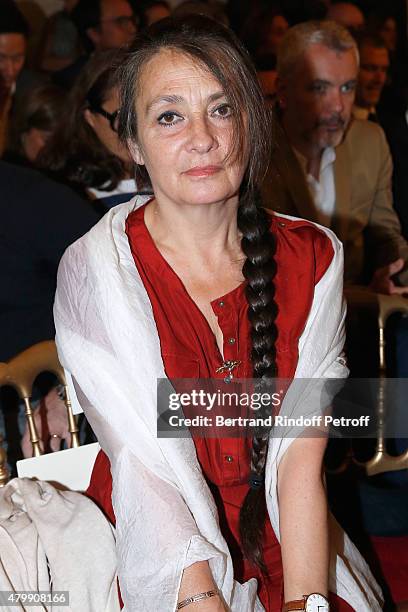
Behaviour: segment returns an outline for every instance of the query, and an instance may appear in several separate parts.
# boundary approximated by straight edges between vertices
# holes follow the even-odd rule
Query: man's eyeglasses
[[[112,18],[102,20],[99,22],[100,24],[107,23],[113,23],[118,27],[122,29],[128,29],[132,25],[136,30],[139,24],[139,20],[137,16],[133,15],[129,16],[120,16]]]
[[[111,113],[99,106],[94,106],[90,108],[91,112],[99,114],[107,119],[109,122],[111,129],[116,133],[118,132],[119,114],[119,109]]]

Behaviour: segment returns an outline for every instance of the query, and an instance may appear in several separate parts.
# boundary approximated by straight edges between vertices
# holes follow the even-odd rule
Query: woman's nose
[[[188,145],[189,149],[204,153],[209,151],[217,145],[217,141],[215,136],[213,127],[211,126],[206,118],[195,118],[191,120],[190,127],[190,131]]]

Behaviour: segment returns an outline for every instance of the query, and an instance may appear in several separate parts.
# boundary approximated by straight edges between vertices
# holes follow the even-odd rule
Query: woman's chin
[[[231,188],[227,189],[197,189],[189,191],[183,195],[182,201],[188,204],[200,206],[225,203],[238,195],[239,187],[235,189]]]

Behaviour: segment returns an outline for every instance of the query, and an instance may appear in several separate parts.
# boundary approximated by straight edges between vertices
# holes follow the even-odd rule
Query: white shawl
[[[47,482],[23,478],[15,478],[0,490],[0,591],[33,591],[65,591],[69,593],[69,605],[47,604],[34,609],[38,611],[71,612],[120,612],[117,588],[114,532],[103,514],[91,500],[82,494],[74,491],[59,491]],[[0,606],[0,610],[34,610],[29,604],[15,602],[14,606]]]
[[[54,310],[59,357],[64,367],[72,374],[82,406],[104,450],[110,459],[113,479],[113,505],[117,522],[118,573],[126,611],[174,612],[183,569],[197,560],[208,560],[215,580],[232,612],[255,612],[264,610],[256,595],[256,579],[242,585],[234,581],[231,557],[219,527],[216,506],[203,476],[192,439],[157,439],[156,380],[165,377],[158,336],[150,301],[133,260],[125,230],[125,221],[131,211],[146,202],[146,198],[135,198],[129,202],[114,208],[89,232],[67,250],[61,262]],[[299,347],[298,377],[344,377],[348,373],[340,356],[343,347],[345,310],[342,301],[342,246],[330,231],[323,228],[332,241],[335,255],[326,273],[316,287],[313,305]],[[330,588],[348,601],[359,612],[375,612],[381,610],[379,590],[365,563],[349,540],[342,533],[333,540],[345,561],[333,554]],[[267,506],[274,529],[279,539],[279,519],[277,495],[277,465],[293,439],[286,437],[282,439],[271,438],[266,475]],[[297,397],[288,409],[292,415],[301,399]]]

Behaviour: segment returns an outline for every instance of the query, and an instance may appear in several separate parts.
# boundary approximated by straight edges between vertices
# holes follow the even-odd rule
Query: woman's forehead
[[[146,62],[141,71],[138,88],[139,96],[144,100],[168,92],[183,92],[198,87],[219,92],[223,90],[223,87],[205,64],[199,60],[183,52],[173,48],[166,48],[160,50]]]

